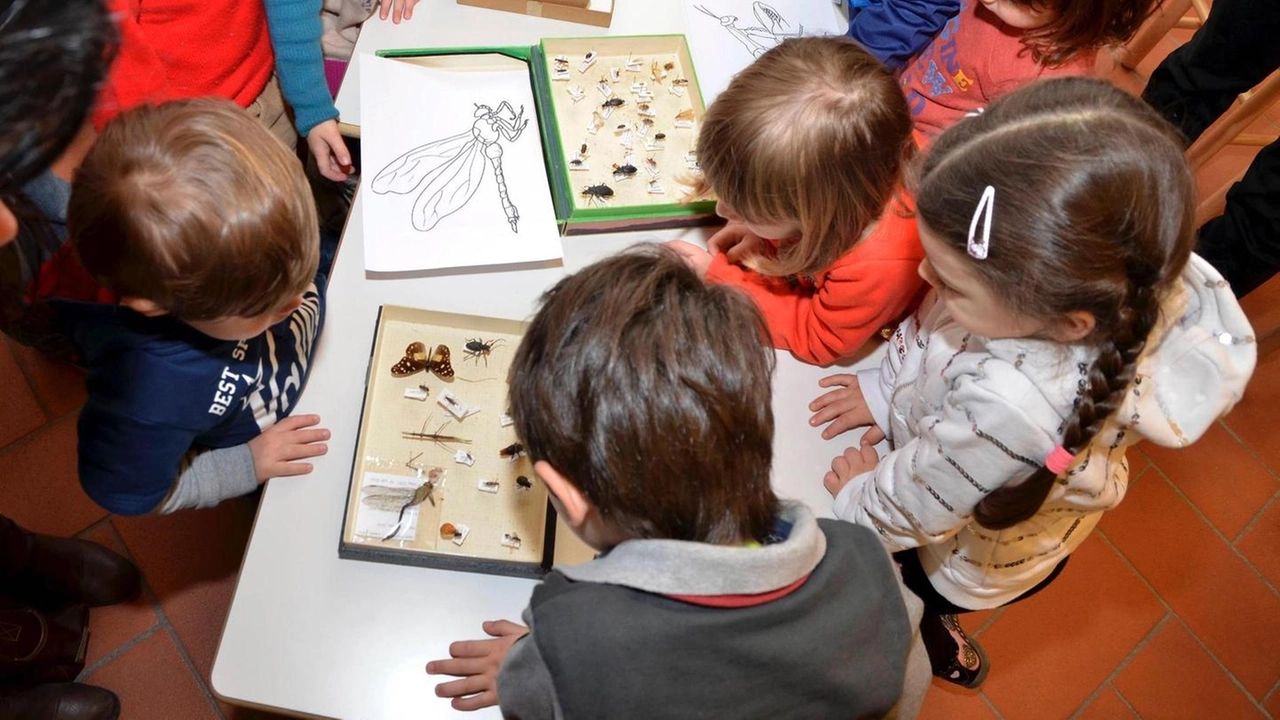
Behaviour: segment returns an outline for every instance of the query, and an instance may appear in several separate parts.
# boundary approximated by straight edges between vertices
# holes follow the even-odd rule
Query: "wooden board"
[[[507,372],[525,327],[522,322],[433,312],[395,306],[382,307],[370,363],[340,547],[341,557],[511,575],[538,576],[553,564],[586,560],[594,554],[557,520],[545,487],[536,477],[526,455],[505,459],[499,452],[518,441],[507,417]],[[422,342],[430,352],[440,344],[450,348],[452,379],[426,369],[400,378],[391,373],[410,343]],[[399,513],[415,491],[438,474],[425,500]],[[446,393],[474,410],[473,414],[451,413],[441,402]],[[446,523],[467,533],[460,539],[440,532]],[[415,438],[405,433],[446,435],[456,439]],[[405,391],[424,392],[427,399],[406,398]],[[471,465],[458,462],[458,452],[470,454]]]

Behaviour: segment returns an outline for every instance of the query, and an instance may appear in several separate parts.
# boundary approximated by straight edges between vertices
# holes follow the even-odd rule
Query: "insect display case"
[[[521,322],[382,306],[370,362],[339,551],[342,558],[531,577],[545,573],[552,565],[588,560],[593,553],[560,522],[516,435],[507,410],[507,371],[525,326]]]
[[[680,35],[546,39],[532,48],[389,50],[379,53],[387,57],[405,59],[430,56],[496,53],[527,61],[542,142],[545,168],[560,232],[572,234],[694,225],[714,222],[714,201],[690,197],[698,166],[695,141],[705,108],[686,40]]]

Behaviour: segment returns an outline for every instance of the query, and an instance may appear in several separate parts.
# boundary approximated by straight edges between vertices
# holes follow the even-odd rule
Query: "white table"
[[[357,198],[330,280],[326,326],[314,357],[311,377],[296,412],[319,414],[332,433],[328,455],[317,459],[311,476],[273,479],[264,492],[212,673],[213,690],[228,702],[321,717],[379,720],[457,716],[446,701],[433,696],[436,679],[424,673],[427,660],[446,657],[450,641],[481,636],[482,620],[519,617],[535,583],[527,580],[338,559],[337,552],[363,394],[363,383],[379,304],[393,303],[441,311],[519,319],[529,318],[536,298],[561,276],[634,243],[681,238],[702,242],[703,230],[566,237],[564,267],[477,274],[463,271],[416,279],[368,279],[363,269],[362,205]],[[803,501],[822,515],[830,516],[830,499],[820,483],[832,457],[854,440],[849,436],[827,443],[807,423],[806,405],[817,393],[816,381],[829,371],[801,364],[788,354],[780,354],[773,392],[776,425],[774,483],[779,495]],[[535,42],[540,36],[599,33],[600,29],[456,6],[448,0],[421,3],[413,21],[398,26],[371,20],[357,48],[427,46],[443,32],[453,45]],[[675,2],[620,0],[612,32],[672,31],[673,14],[660,29],[644,23]],[[359,96],[348,83],[338,100]],[[498,717],[494,709],[467,717]]]

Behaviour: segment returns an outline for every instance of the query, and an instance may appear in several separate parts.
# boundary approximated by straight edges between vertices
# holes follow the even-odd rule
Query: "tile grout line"
[[[979,696],[987,706],[990,711],[1000,720],[1006,720],[1005,716],[1000,711],[986,694],[985,692],[980,690],[978,694]]]
[[[1141,719],[1142,715],[1120,691],[1114,685],[1114,683],[1109,682],[1108,684],[1118,698],[1137,718]]]
[[[40,425],[14,439],[4,446],[0,446],[0,458],[5,455],[35,441],[36,437],[50,430],[53,426],[58,425],[68,416],[79,412],[79,408],[57,417],[49,419]]]
[[[1230,673],[1202,639],[1184,622],[1178,617],[1178,622],[1182,627],[1223,670],[1231,681],[1244,696],[1261,712],[1264,717],[1269,716],[1269,714],[1263,706],[1241,682],[1234,674]]]
[[[75,682],[87,682],[95,672],[100,670],[109,663],[120,657],[158,632],[163,628],[162,624],[157,620],[153,625],[141,632],[136,636],[128,640],[90,666],[85,667],[77,677]]]
[[[1153,465],[1161,477],[1177,496],[1191,508],[1195,513],[1209,528],[1229,549],[1232,554],[1242,561],[1245,565],[1276,598],[1280,600],[1280,592],[1260,570],[1254,566],[1253,562],[1236,549],[1232,540],[1228,538],[1180,488],[1168,478],[1162,470]],[[1274,501],[1275,495],[1264,504],[1264,507]]]
[[[1161,604],[1165,607],[1170,616],[1177,618],[1179,623],[1196,641],[1225,675],[1256,705],[1253,696],[1244,688],[1235,675],[1202,640],[1192,629],[1183,622],[1180,616],[1120,549],[1110,539],[1102,530],[1098,528],[1097,533],[1141,580],[1156,597]],[[1127,665],[1131,658],[1127,658],[1120,665]],[[1145,646],[1145,639],[1138,647]],[[1162,621],[1159,625],[1164,625],[1166,621]],[[1117,674],[1120,668],[1116,670]]]
[[[1279,681],[1266,693],[1265,693],[1261,701],[1265,708],[1267,703],[1280,692],[1280,681]]]
[[[1254,516],[1244,527],[1232,542],[1233,545],[1238,542],[1242,541],[1247,534],[1260,522],[1261,518],[1280,498],[1280,488],[1263,505]]]
[[[1107,686],[1112,685],[1113,681],[1154,638],[1170,621],[1174,614],[1166,605],[1166,613],[1135,645],[1131,650],[1081,703],[1075,712],[1070,716],[1071,720],[1078,718],[1101,693]],[[1124,699],[1122,693],[1113,687],[1117,695]],[[1118,549],[1112,547],[1118,554]]]
[[[14,349],[14,341],[8,338],[6,338],[4,343],[20,373],[26,383],[31,394],[41,412],[46,417],[46,423],[53,419],[53,415],[45,402],[25,364]]]
[[[973,632],[973,637],[977,637],[991,627],[998,618],[1002,616],[1007,605],[996,608],[992,615]]]
[[[1251,444],[1243,439],[1239,435],[1226,421],[1227,415],[1215,422],[1225,429],[1231,437],[1237,441],[1255,461],[1257,461],[1275,480],[1280,481],[1280,473],[1275,469],[1255,451]]]

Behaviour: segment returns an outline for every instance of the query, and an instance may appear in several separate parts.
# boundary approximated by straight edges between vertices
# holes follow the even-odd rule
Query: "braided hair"
[[[1061,445],[1073,456],[1084,450],[1118,409],[1135,378],[1137,362],[1160,315],[1161,300],[1187,264],[1194,242],[1194,190],[1175,130],[1139,100],[1101,81],[1070,78],[1040,82],[995,102],[982,115],[964,120],[939,137],[918,170],[918,213],[922,226],[964,254],[973,213],[986,186],[995,188],[996,202],[987,257],[970,265],[983,284],[1011,310],[1048,323],[1050,340],[1071,313],[1088,312],[1096,322],[1091,332],[1078,341],[1097,349],[1096,359],[1082,370],[1075,407],[1061,428]],[[1036,514],[1052,488],[1057,474],[1042,466],[1023,482],[1005,484],[984,498],[975,509],[976,522],[991,529],[1007,528]]]

